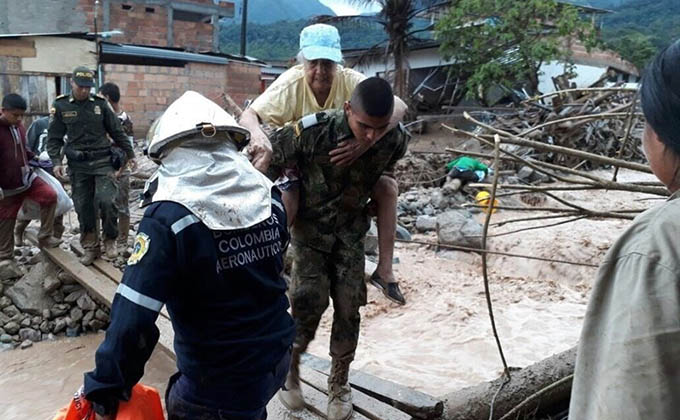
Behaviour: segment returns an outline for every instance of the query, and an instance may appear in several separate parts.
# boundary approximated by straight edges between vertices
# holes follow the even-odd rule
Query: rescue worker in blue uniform
[[[266,404],[284,383],[290,360],[290,350],[295,334],[293,321],[288,311],[282,256],[288,242],[286,216],[280,194],[267,178],[254,168],[240,150],[247,142],[250,133],[237,125],[234,119],[217,105],[195,92],[187,92],[167,109],[150,131],[149,156],[161,165],[149,184],[157,187],[156,193],[146,192],[146,201],[150,203],[140,224],[131,256],[112,305],[111,322],[104,341],[97,350],[95,370],[85,375],[84,393],[101,419],[113,418],[118,402],[129,398],[131,388],[139,381],[160,334],[155,322],[165,304],[174,328],[174,347],[179,372],[171,377],[166,394],[167,419],[217,419],[266,420]]]

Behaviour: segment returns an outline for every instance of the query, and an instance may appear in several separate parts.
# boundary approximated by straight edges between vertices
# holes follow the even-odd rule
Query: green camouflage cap
[[[86,67],[84,66],[80,66],[75,68],[73,72],[72,79],[78,86],[85,87],[92,87],[95,85],[94,72]]]

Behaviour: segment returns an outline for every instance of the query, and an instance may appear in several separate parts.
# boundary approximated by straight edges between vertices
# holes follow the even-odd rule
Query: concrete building
[[[47,115],[51,103],[57,95],[70,92],[69,80],[73,66],[84,65],[97,70],[100,84],[110,80],[120,86],[122,106],[133,118],[137,138],[143,136],[153,120],[172,102],[187,90],[196,90],[226,108],[226,94],[240,105],[262,92],[260,70],[267,65],[257,59],[218,53],[218,18],[233,15],[233,3],[213,0],[100,0],[96,8],[94,0],[0,0],[0,4],[8,13],[0,15],[0,95],[15,91],[29,99],[29,116]],[[95,38],[95,14],[97,34]]]

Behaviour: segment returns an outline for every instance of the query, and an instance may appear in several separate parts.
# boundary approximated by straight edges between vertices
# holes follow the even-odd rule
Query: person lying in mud
[[[672,193],[667,201],[641,214],[611,248],[599,270],[587,310],[578,350],[570,407],[570,419],[579,420],[613,419],[622,420],[644,419],[657,420],[677,418],[680,412],[680,249],[678,242],[680,232],[680,39],[659,54],[648,67],[642,79],[641,102],[646,121],[642,146],[653,173]]]
[[[166,394],[168,420],[215,419],[263,420],[267,418],[266,405],[282,385],[287,374],[295,331],[286,294],[282,255],[288,243],[286,216],[279,190],[239,152],[247,143],[249,133],[217,105],[195,92],[187,92],[170,106],[150,130],[149,156],[160,164],[157,177],[149,186],[157,185],[157,190],[145,192],[146,210],[135,239],[134,249],[112,304],[111,321],[105,339],[96,352],[96,368],[85,375],[84,393],[102,419],[113,419],[119,401],[128,399],[131,389],[142,377],[145,365],[160,337],[155,322],[165,304],[174,328],[174,348],[179,372],[171,377]]]
[[[359,83],[366,78],[363,74],[342,66],[341,40],[337,28],[326,24],[315,24],[303,28],[300,34],[299,64],[287,70],[243,112],[239,122],[252,133],[252,140],[248,147],[253,157],[254,166],[264,171],[268,167],[271,156],[271,145],[259,122],[279,128],[289,123],[295,123],[304,116],[343,106]],[[385,298],[404,306],[406,300],[393,273],[393,257],[397,215],[398,184],[393,177],[386,175],[379,178],[372,192],[372,199],[377,221],[379,246],[377,269],[371,277],[371,283],[383,292]],[[284,173],[285,182],[279,183],[288,214],[289,228],[294,222],[300,198],[299,187],[300,172],[296,168],[289,168]],[[361,143],[349,138],[330,151],[331,162],[340,166],[349,166],[365,151]],[[390,123],[391,128],[396,127],[402,119],[407,109],[406,104],[395,96],[395,108]]]
[[[392,175],[396,163],[406,152],[409,134],[400,126],[389,131],[388,125],[394,108],[394,98],[389,83],[379,78],[368,78],[357,85],[350,99],[342,109],[320,112],[303,118],[295,124],[286,126],[273,133],[271,139],[273,154],[269,175],[274,180],[286,168],[297,166],[302,174],[300,190],[300,205],[296,221],[292,228],[292,269],[289,295],[297,330],[290,371],[284,389],[280,393],[280,399],[289,409],[296,410],[304,406],[299,379],[299,358],[314,337],[321,317],[329,303],[329,297],[333,297],[334,317],[330,341],[332,367],[328,381],[329,387],[328,420],[346,420],[352,416],[351,390],[348,381],[349,366],[354,357],[358,341],[360,322],[359,307],[366,304],[366,285],[364,279],[364,240],[370,225],[367,209],[372,190],[382,175]],[[327,153],[352,136],[365,147],[365,152],[351,165],[344,167],[333,165]]]

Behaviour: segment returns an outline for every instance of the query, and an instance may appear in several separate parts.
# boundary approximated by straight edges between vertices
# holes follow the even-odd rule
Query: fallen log
[[[522,418],[526,414],[536,412],[539,408],[543,411],[548,410],[552,407],[561,407],[568,402],[571,392],[571,381],[569,377],[573,375],[576,353],[576,346],[570,349],[527,367],[513,372],[510,380],[503,385],[507,380],[505,376],[492,381],[459,390],[444,396],[444,413],[442,418],[446,420],[500,420],[512,411],[512,420]],[[490,418],[492,400],[494,401],[493,408],[493,414]]]

